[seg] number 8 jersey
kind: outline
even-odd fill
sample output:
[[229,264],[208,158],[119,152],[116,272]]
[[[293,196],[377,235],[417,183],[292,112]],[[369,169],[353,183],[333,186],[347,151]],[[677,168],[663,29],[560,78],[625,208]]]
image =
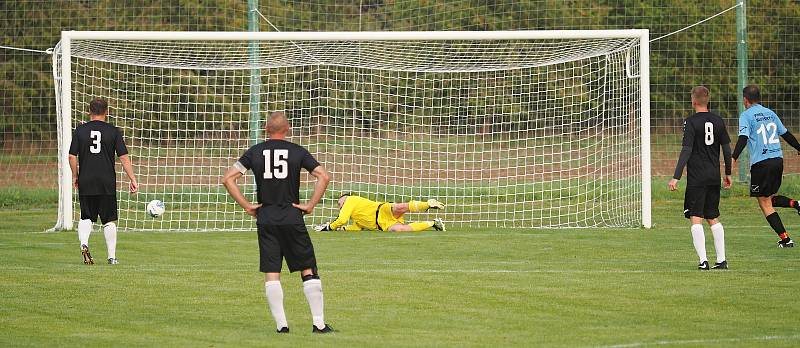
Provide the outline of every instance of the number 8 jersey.
[[278,225],[285,225],[304,224],[302,211],[292,206],[292,203],[299,203],[300,168],[312,172],[319,164],[309,152],[301,146],[284,140],[269,139],[253,146],[245,152],[234,166],[242,173],[252,169],[256,184],[258,203],[262,204],[257,215],[257,224]]
[[709,112],[698,112],[687,118],[684,123],[684,132],[682,146],[693,148],[687,164],[687,186],[697,186],[720,185],[720,147],[731,142],[723,120],[720,116]]
[[104,121],[94,120],[77,126],[74,132],[70,146],[69,154],[77,156],[79,164],[78,189],[80,196],[107,195],[116,195],[115,155],[120,156],[128,154],[121,132],[114,126]]
[[750,163],[751,165],[770,158],[783,158],[779,136],[786,134],[787,130],[777,115],[771,110],[759,104],[754,104],[742,113],[739,119],[739,129],[738,136],[748,136],[748,149],[750,156]]

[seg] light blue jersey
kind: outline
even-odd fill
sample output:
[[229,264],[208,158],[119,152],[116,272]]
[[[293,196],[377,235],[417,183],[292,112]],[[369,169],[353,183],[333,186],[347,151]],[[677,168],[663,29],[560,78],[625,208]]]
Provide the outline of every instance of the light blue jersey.
[[787,130],[777,115],[771,110],[759,104],[754,104],[742,113],[739,119],[739,136],[748,136],[748,149],[750,156],[750,163],[751,165],[770,158],[783,158],[781,147],[780,138]]

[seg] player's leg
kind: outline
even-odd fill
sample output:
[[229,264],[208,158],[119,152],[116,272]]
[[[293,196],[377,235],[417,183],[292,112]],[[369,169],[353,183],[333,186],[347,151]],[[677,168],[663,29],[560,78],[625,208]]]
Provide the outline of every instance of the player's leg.
[[442,220],[437,218],[432,221],[416,222],[412,222],[408,224],[396,223],[388,228],[388,231],[397,232],[401,232],[405,231],[414,232],[422,231],[433,228],[438,231],[444,231],[444,225]]
[[77,229],[82,256],[85,264],[95,264],[89,250],[89,238],[93,227],[93,223],[97,220],[99,205],[97,200],[97,196],[79,196],[79,201],[81,212],[81,217]]
[[270,310],[276,324],[276,331],[279,333],[285,333],[289,332],[288,325],[283,304],[284,296],[280,280],[280,274],[283,256],[280,242],[274,232],[275,226],[258,225],[258,236],[260,259],[260,271],[265,273],[265,293]]
[[295,226],[281,226],[286,229],[282,232],[283,239],[287,242],[285,257],[290,272],[301,271],[301,279],[303,283],[303,290],[309,306],[312,317],[312,333],[326,333],[334,331],[324,320],[324,300],[321,280],[317,271],[317,265],[312,242],[304,225],[299,225]]
[[725,253],[724,229],[722,224],[719,220],[720,213],[719,209],[720,193],[720,186],[709,186],[707,189],[705,199],[705,205],[703,214],[710,227],[712,233],[716,256],[716,262],[712,269],[728,269]]
[[424,212],[430,209],[444,209],[444,204],[434,199],[430,199],[426,201],[419,201],[413,200],[406,203],[396,203],[392,204],[392,211],[395,217],[399,217],[408,212]]
[[797,201],[789,197],[784,196],[780,195],[776,195],[772,197],[772,207],[790,208],[794,208],[800,215],[800,202]]
[[766,219],[770,226],[780,239],[778,243],[778,247],[793,247],[794,244],[785,228],[779,215],[772,205],[772,197],[757,197],[759,205]]
[[750,195],[757,198],[760,207],[768,223],[781,240],[777,243],[779,247],[793,247],[794,244],[786,230],[779,215],[775,210],[772,204],[773,198],[782,184],[783,161],[779,157],[762,161],[755,164],[751,167],[751,190]]
[[704,231],[702,226],[703,212],[706,191],[705,187],[687,187],[685,192],[684,209],[684,216],[691,221],[690,231],[692,236],[693,245],[699,259],[698,269],[703,270],[708,270],[709,268],[706,251]]
[[100,220],[103,224],[103,230],[108,252],[107,261],[110,265],[118,264],[118,261],[116,257],[117,229],[116,222],[118,218],[118,213],[117,200],[115,195],[106,195],[100,199],[102,203],[99,209]]

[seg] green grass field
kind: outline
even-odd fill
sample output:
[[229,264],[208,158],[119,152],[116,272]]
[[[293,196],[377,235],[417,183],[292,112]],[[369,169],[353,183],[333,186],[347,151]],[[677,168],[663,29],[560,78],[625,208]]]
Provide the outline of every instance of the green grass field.
[[[264,298],[263,277],[257,270],[258,253],[255,233],[189,233],[153,232],[119,233],[118,253],[121,265],[82,265],[75,232],[41,233],[55,222],[55,206],[34,203],[37,196],[50,202],[51,194],[41,193],[0,210],[0,347],[33,346],[163,346],[167,347],[322,346],[359,347],[391,346],[414,347],[510,346],[523,347],[639,347],[662,346],[699,347],[797,347],[800,340],[800,313],[796,299],[800,273],[800,249],[780,249],[753,200],[743,197],[743,188],[726,195],[721,206],[731,270],[698,272],[687,221],[682,218],[682,193],[666,194],[661,179],[654,181],[654,229],[513,230],[470,229],[404,234],[364,232],[313,233],[325,294],[326,318],[339,332],[325,336],[311,336],[309,315],[298,274],[284,273],[285,304],[292,334],[277,335]],[[94,232],[91,241],[95,258],[103,261],[106,253],[102,233]],[[790,231],[800,231],[800,216],[784,209],[782,217]],[[710,232],[706,229],[709,257],[714,258]]]

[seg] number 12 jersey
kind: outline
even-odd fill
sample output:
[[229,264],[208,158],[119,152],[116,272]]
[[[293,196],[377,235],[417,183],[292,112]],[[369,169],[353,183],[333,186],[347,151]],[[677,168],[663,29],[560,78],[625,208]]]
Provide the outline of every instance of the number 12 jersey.
[[738,136],[748,136],[748,148],[751,165],[770,158],[783,158],[779,136],[786,134],[787,130],[777,115],[771,110],[759,104],[754,104],[742,113],[739,119],[739,129]]

